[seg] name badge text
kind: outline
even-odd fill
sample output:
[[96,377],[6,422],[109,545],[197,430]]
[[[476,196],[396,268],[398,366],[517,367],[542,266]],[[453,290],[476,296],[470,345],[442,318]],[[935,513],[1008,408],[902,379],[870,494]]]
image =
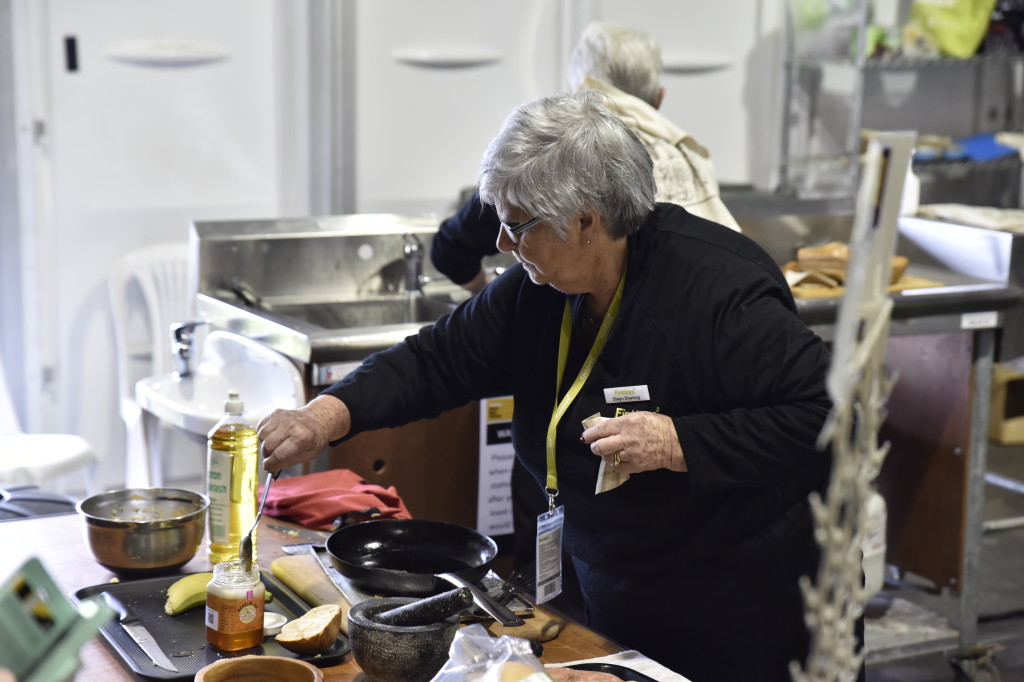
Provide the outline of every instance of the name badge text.
[[606,403],[611,404],[646,401],[650,399],[648,385],[638,385],[636,386],[630,386],[610,388],[603,389]]

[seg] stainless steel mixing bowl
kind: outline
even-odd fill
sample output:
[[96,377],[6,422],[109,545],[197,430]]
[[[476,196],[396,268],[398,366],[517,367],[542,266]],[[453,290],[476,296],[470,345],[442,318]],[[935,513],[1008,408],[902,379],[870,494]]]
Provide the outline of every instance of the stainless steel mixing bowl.
[[87,543],[92,554],[98,563],[121,576],[138,577],[171,573],[192,559],[204,537],[206,512],[210,500],[204,495],[188,490],[168,488],[132,488],[109,491],[92,496],[79,502],[76,507],[84,520]]

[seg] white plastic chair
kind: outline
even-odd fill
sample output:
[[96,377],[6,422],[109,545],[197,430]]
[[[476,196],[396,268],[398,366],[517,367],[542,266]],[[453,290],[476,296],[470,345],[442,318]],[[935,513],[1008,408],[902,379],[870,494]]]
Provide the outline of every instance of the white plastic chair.
[[125,481],[127,487],[145,487],[162,478],[159,472],[154,472],[142,424],[142,412],[135,399],[135,383],[142,377],[171,371],[170,327],[172,323],[189,321],[193,316],[193,303],[188,284],[188,247],[185,242],[163,243],[141,248],[126,255],[113,266],[108,279],[108,290],[112,311],[118,372],[119,409],[126,428],[125,459]]
[[16,485],[32,485],[44,488],[52,486],[59,477],[84,469],[85,484],[87,496],[98,492],[96,481],[98,457],[89,443],[79,435],[48,433],[40,434],[23,432],[7,385],[3,362],[0,358],[0,482]]

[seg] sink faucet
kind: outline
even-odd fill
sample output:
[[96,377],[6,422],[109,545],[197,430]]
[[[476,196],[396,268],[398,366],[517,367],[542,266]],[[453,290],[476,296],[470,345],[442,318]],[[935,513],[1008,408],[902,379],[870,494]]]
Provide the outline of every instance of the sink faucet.
[[421,292],[424,281],[423,272],[423,244],[415,234],[403,233],[405,262],[405,288],[407,293]]
[[192,372],[191,364],[192,344],[196,327],[205,324],[210,324],[205,320],[195,320],[182,323],[172,323],[170,327],[172,342],[172,353],[175,363],[175,373],[180,377],[190,376]]
[[235,274],[231,281],[231,290],[245,305],[251,308],[258,308],[262,306],[262,300],[250,284]]

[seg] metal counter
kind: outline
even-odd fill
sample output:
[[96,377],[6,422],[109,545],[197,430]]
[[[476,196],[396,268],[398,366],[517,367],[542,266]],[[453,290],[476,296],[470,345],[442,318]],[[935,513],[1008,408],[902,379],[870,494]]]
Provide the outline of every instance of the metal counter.
[[[987,430],[992,368],[1002,332],[1018,330],[1024,325],[1021,298],[1023,269],[1021,238],[1003,232],[908,217],[900,218],[897,253],[910,259],[907,274],[944,284],[939,287],[906,290],[892,295],[894,303],[886,365],[901,376],[889,401],[885,437],[893,447],[877,483],[890,505],[890,562],[911,573],[924,577],[951,598],[956,631],[928,626],[915,633],[912,623],[920,614],[897,624],[900,637],[893,637],[889,619],[867,623],[868,662],[901,659],[977,643],[977,599],[987,453]],[[847,241],[852,215],[758,217],[739,221],[744,230],[781,264],[793,259],[797,248],[832,241]],[[826,340],[830,340],[841,299],[797,299],[801,318]]]
[[[436,217],[416,218],[387,215],[353,215],[317,218],[252,221],[214,221],[193,223],[191,240],[193,286],[197,294],[197,313],[217,326],[255,338],[301,363],[350,363],[400,341],[423,325],[412,323],[333,329],[323,328],[247,304],[237,290],[240,282],[266,302],[315,302],[355,300],[397,289],[391,275],[403,258],[401,233],[415,233],[428,249],[438,221]],[[1024,313],[1020,301],[1023,274],[1015,274],[1011,262],[1024,263],[1024,245],[1011,234],[913,218],[902,218],[897,253],[910,258],[909,274],[944,283],[945,287],[918,289],[894,294],[892,336],[932,333],[957,329],[1010,329],[1024,337]],[[745,233],[760,244],[781,265],[794,258],[797,248],[830,241],[847,241],[852,223],[852,214],[835,215],[795,215],[739,218]],[[840,298],[797,300],[801,318],[823,338],[829,341]],[[467,294],[444,280],[426,260],[424,293],[439,300],[457,302]]]
[[[944,284],[940,287],[906,290],[892,295],[894,303],[890,334],[895,336],[974,328],[1003,328],[1008,321],[1016,324],[1021,314],[1020,305],[1023,283],[1015,277],[1011,264],[1015,250],[1021,248],[1012,234],[915,218],[900,218],[897,253],[910,259],[907,274]],[[757,217],[738,220],[745,233],[759,243],[780,265],[795,259],[796,250],[802,247],[832,241],[847,242],[852,222],[852,214],[834,215]],[[841,298],[797,299],[800,317],[826,340],[831,340],[831,327],[835,320]]]

